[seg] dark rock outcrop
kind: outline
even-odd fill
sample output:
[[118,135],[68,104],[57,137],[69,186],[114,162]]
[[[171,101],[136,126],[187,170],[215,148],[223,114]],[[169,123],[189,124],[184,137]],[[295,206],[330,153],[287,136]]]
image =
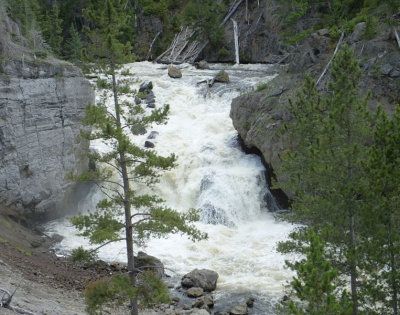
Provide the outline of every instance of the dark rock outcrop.
[[[300,89],[304,81],[304,75],[308,72],[317,81],[333,52],[336,41],[329,37],[326,31],[322,30],[309,36],[302,45],[290,55],[288,68],[282,70],[278,76],[268,83],[266,87],[261,91],[243,95],[236,98],[232,101],[230,116],[234,126],[243,141],[244,147],[253,152],[260,152],[268,169],[269,183],[279,162],[279,154],[289,148],[290,144],[282,137],[278,133],[283,122],[290,122],[292,118],[287,108],[288,100],[296,98],[296,91]],[[361,26],[356,28],[355,32],[344,41],[353,48],[364,73],[359,86],[362,93],[372,92],[372,98],[369,104],[373,110],[379,102],[388,113],[393,113],[394,107],[400,100],[399,78],[400,72],[400,53],[391,28],[387,26],[382,28],[381,32],[374,40],[363,40],[358,33]],[[318,87],[321,90],[326,90],[329,79],[329,70]],[[276,174],[278,180],[283,178],[285,174]],[[287,196],[292,197],[291,192],[285,192]]]

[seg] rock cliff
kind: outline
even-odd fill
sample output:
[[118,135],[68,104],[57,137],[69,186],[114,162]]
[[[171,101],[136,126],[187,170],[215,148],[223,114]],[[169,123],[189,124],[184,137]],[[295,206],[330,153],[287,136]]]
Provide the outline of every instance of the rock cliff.
[[0,202],[8,206],[13,206],[22,210],[30,210],[33,215],[46,214],[59,208],[67,194],[72,191],[75,184],[67,179],[67,174],[73,171],[81,171],[87,168],[88,141],[83,139],[80,134],[86,104],[94,101],[94,92],[78,68],[64,62],[52,58],[40,59],[27,49],[14,43],[10,35],[22,38],[15,23],[4,18],[0,26],[0,48],[3,56],[0,70]]
[[[264,86],[262,90],[241,96],[233,100],[230,113],[234,126],[248,149],[259,150],[267,166],[270,170],[269,174],[279,178],[285,174],[274,174],[274,170],[279,162],[279,154],[290,146],[278,133],[282,123],[291,121],[291,115],[286,109],[289,99],[295,99],[296,93],[302,86],[305,73],[309,73],[316,81],[319,77],[331,56],[337,40],[330,37],[329,33],[320,31],[310,35],[302,45],[292,52],[288,59],[289,64],[283,68],[278,76]],[[363,93],[372,92],[372,97],[369,107],[374,108],[380,102],[389,114],[394,109],[394,105],[400,103],[400,50],[397,44],[392,28],[388,26],[383,26],[379,35],[374,40],[364,40],[356,34],[361,26],[357,26],[353,34],[346,37],[345,42],[354,49],[355,55],[359,58],[360,66],[364,73],[360,86]],[[319,85],[319,90],[326,91],[329,71]],[[290,191],[285,193],[290,197]]]

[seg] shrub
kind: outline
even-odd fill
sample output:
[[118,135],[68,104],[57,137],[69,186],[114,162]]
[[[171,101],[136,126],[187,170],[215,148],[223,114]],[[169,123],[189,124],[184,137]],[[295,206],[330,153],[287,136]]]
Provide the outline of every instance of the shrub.
[[81,246],[72,251],[70,258],[71,261],[75,262],[82,261],[89,262],[97,260],[97,256],[96,252],[90,250],[86,250]]

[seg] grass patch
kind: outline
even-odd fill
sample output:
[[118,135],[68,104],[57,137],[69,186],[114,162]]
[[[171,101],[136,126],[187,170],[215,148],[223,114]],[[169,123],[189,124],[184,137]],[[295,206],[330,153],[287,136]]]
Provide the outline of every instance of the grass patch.
[[9,242],[8,240],[1,237],[0,238],[0,243],[5,244]]
[[17,250],[24,254],[28,256],[30,256],[33,254],[28,250],[27,250],[22,247],[16,247]]
[[264,82],[261,82],[256,86],[255,91],[258,92],[264,90],[268,87],[268,83]]

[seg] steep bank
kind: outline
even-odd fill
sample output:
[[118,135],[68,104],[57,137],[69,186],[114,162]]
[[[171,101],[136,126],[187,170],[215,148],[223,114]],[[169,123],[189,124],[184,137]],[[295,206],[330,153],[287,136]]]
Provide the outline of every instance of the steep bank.
[[[284,67],[277,77],[268,83],[259,87],[258,91],[240,96],[233,100],[230,114],[235,128],[238,132],[244,143],[249,148],[255,148],[260,151],[269,168],[273,170],[279,162],[279,154],[285,150],[289,145],[278,133],[282,123],[291,121],[291,116],[286,108],[289,100],[296,98],[296,91],[300,89],[303,83],[305,73],[310,73],[315,80],[319,78],[330,58],[337,43],[337,39],[333,39],[327,30],[321,30],[310,35],[289,57],[290,64]],[[369,90],[373,93],[369,104],[373,109],[379,102],[389,112],[393,111],[394,105],[400,102],[400,51],[392,27],[385,25],[380,26],[380,33],[372,40],[363,40],[362,34],[365,24],[360,23],[350,35],[345,37],[344,42],[351,46],[354,50],[364,74],[360,86],[363,94]],[[329,78],[329,70],[322,80],[318,87],[322,91],[326,90],[326,84]],[[286,192],[289,196],[291,192]]]
[[80,70],[72,65],[53,58],[38,50],[34,51],[29,48],[26,39],[21,35],[18,25],[1,11],[0,28],[0,50],[2,54],[0,73],[0,202],[8,206],[37,215],[47,214],[61,207],[66,195],[73,191],[74,183],[67,180],[67,173],[86,169],[89,143],[80,136],[85,105],[94,101],[94,92]]

